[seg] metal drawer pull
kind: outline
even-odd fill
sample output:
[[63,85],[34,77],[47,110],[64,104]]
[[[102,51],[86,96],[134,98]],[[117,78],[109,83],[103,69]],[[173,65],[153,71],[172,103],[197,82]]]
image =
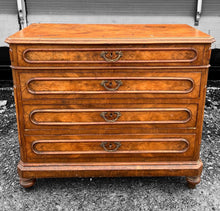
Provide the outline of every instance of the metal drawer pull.
[[102,51],[100,55],[106,62],[117,62],[123,55],[124,54],[120,51],[116,51],[115,54],[118,55],[117,57],[113,59],[113,53],[112,52],[108,55],[110,55],[110,58],[107,58],[106,56],[108,53],[108,51]]
[[118,119],[121,115],[121,113],[119,112],[101,112],[100,116],[107,122],[114,122],[118,120]]
[[[106,90],[110,91],[114,91],[118,90],[118,88],[122,85],[123,85],[122,81],[120,80],[114,80],[113,79],[114,83],[113,82],[108,80],[103,80],[101,83],[101,84]],[[117,83],[117,86],[113,88],[112,87],[115,82],[116,85]]]
[[110,152],[114,152],[118,150],[118,149],[121,145],[121,143],[119,142],[102,142],[101,145],[101,147],[103,147],[105,151]]

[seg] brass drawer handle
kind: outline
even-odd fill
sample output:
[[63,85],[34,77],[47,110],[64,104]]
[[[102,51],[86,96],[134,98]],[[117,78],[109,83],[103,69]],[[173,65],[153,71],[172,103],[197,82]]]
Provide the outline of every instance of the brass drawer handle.
[[[110,91],[114,91],[118,90],[118,88],[122,85],[123,85],[122,81],[120,80],[112,80],[115,82],[113,83],[110,79],[110,81],[108,80],[103,80],[101,83],[101,84],[106,90]],[[116,84],[118,85],[114,88],[112,88],[112,87],[114,83]]]
[[121,115],[121,113],[119,112],[101,112],[100,116],[107,122],[114,122],[118,120],[118,119]]
[[113,59],[113,57],[112,59],[113,55],[112,51],[110,54],[110,58],[107,58],[106,56],[108,53],[108,51],[102,51],[100,55],[101,57],[105,59],[106,62],[117,62],[123,55],[124,54],[120,51],[116,51],[115,54],[118,55],[117,57]]
[[118,149],[121,145],[121,143],[119,142],[102,142],[101,145],[101,147],[103,147],[105,151],[110,152],[114,152],[118,150]]

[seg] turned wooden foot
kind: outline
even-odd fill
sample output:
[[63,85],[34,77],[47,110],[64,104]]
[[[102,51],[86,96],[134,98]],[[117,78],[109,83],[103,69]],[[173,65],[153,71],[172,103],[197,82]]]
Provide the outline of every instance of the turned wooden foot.
[[192,189],[194,189],[199,182],[200,184],[201,178],[200,176],[196,176],[194,177],[186,177],[188,187]]
[[29,188],[33,186],[35,184],[36,180],[37,179],[31,178],[20,178],[20,185],[24,187],[25,188]]

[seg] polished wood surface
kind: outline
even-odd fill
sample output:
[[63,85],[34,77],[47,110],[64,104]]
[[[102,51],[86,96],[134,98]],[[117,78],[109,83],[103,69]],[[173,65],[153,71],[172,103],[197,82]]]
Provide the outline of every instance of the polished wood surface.
[[80,98],[78,97],[87,98],[106,98],[108,95],[111,98],[125,98],[134,96],[135,98],[139,97],[150,98],[198,98],[200,89],[201,72],[184,72],[187,70],[181,69],[178,72],[177,68],[172,74],[172,69],[170,69],[158,72],[152,70],[144,71],[143,69],[138,71],[126,72],[125,70],[117,71],[113,69],[107,71],[103,69],[98,72],[98,70],[90,71],[84,69],[79,72],[73,69],[69,71],[61,70],[57,72],[47,70],[35,72],[37,71],[28,72],[22,71],[20,74],[20,79],[22,88],[22,98],[25,99],[62,98],[64,94],[66,98]]
[[71,105],[66,106],[48,105],[23,105],[24,113],[24,123],[26,129],[32,129],[36,128],[41,129],[48,129],[55,128],[60,129],[68,127],[73,129],[79,126],[81,127],[86,126],[95,127],[100,129],[107,125],[109,129],[110,129],[117,125],[124,125],[128,129],[132,127],[136,127],[140,125],[147,127],[168,128],[189,128],[196,127],[197,105],[193,104],[188,105],[186,104],[150,104],[144,105],[144,108],[139,108],[143,106],[133,104],[133,107],[140,107],[138,108],[130,108],[125,104],[121,104],[120,108],[112,108],[112,105],[104,105],[108,108],[96,109],[78,109]]
[[[59,66],[66,67],[68,66],[75,67],[109,66],[109,67],[116,66],[125,66],[129,67],[136,66],[173,66],[208,65],[209,62],[204,55],[204,51],[210,51],[207,44],[205,42],[203,45],[196,43],[183,44],[179,43],[175,44],[171,43],[161,44],[153,43],[155,44],[135,44],[131,45],[125,44],[101,44],[97,45],[93,44],[84,45],[80,44],[55,44],[41,44],[37,45],[33,44],[17,45],[17,51],[18,65],[21,66],[37,67],[35,66],[44,67],[46,66],[51,67],[55,67]],[[106,52],[105,56],[102,55]]]
[[139,162],[156,161],[160,162],[165,160],[167,161],[191,161],[193,158],[193,154],[195,150],[195,144],[196,134],[150,134],[146,135],[144,134],[138,135],[134,134],[122,135],[113,134],[109,135],[59,135],[25,135],[26,146],[24,146],[29,157],[27,161],[30,162],[44,162],[45,158],[49,162],[84,162],[91,163],[95,162],[99,163],[106,162]]
[[193,188],[199,183],[203,165],[199,157],[206,88],[210,54],[210,46],[214,39],[210,36],[191,27],[186,25],[107,25],[33,24],[23,30],[7,38],[6,42],[10,43],[10,54],[13,72],[14,88],[21,159],[18,165],[18,170],[21,185],[26,188],[34,185],[36,178],[56,177],[127,176],[186,176],[188,187]]
[[163,48],[165,47],[156,46],[153,48],[146,48],[141,46],[137,46],[136,48],[129,47],[125,48],[125,47],[116,48],[112,46],[100,48],[65,48],[65,46],[61,46],[58,48],[46,47],[42,46],[42,48],[27,48],[23,53],[23,58],[26,63],[33,64],[43,64],[47,63],[51,64],[56,63],[85,63],[83,64],[91,63],[95,64],[98,63],[114,62],[121,63],[139,63],[148,62],[152,63],[156,62],[173,63],[171,62],[177,63],[192,62],[197,59],[197,52],[196,48],[171,47]]
[[49,43],[53,42],[60,43],[82,43],[80,44],[89,43],[120,43],[118,44],[127,43],[132,43],[130,44],[139,43],[163,43],[172,42],[170,43],[203,42],[209,43],[215,40],[214,38],[200,31],[185,24],[31,24],[31,25],[9,37],[6,41],[9,43]]

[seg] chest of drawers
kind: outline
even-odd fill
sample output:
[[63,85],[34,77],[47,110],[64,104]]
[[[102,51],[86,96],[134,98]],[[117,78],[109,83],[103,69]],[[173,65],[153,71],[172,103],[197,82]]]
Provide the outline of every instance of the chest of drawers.
[[210,36],[187,25],[112,25],[48,24],[33,24],[7,38],[6,42],[10,44],[10,55],[13,73],[14,86],[21,159],[18,165],[18,171],[20,178],[20,184],[24,187],[29,187],[34,184],[36,178],[59,177],[110,177],[133,176],[186,176],[188,184],[192,189],[199,183],[202,169],[202,163],[199,157],[208,68],[209,66],[210,46],[214,39]]

